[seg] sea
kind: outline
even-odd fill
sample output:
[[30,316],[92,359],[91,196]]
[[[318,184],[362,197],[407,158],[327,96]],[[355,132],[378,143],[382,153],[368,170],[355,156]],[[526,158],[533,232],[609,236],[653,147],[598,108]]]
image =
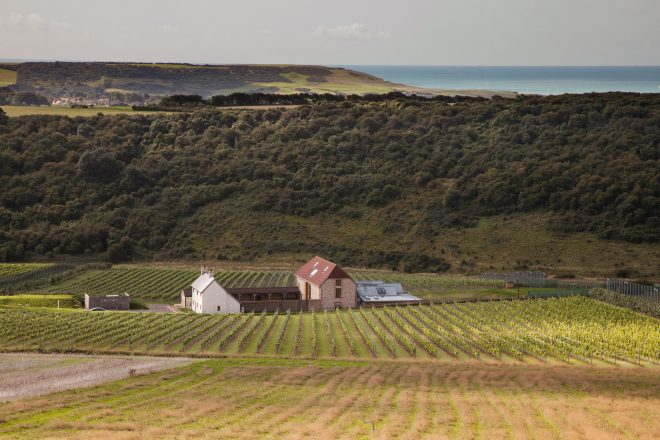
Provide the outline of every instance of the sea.
[[511,66],[425,66],[399,65],[349,65],[344,67],[374,75],[392,82],[427,88],[459,90],[477,90],[508,91],[529,94],[553,95],[557,94],[619,91],[623,92],[660,93],[660,66],[626,66],[620,67],[594,66],[590,67],[578,66],[551,67]]

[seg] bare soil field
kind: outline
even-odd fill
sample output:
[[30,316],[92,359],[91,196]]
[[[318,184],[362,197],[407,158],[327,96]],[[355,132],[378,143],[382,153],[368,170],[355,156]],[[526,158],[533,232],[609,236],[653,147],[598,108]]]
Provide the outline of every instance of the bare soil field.
[[191,359],[174,358],[130,357],[42,354],[1,353],[0,360],[0,402],[15,400],[76,388],[91,386],[124,378],[130,375],[141,375],[179,366],[189,363]]
[[524,366],[486,365],[476,361],[445,364],[425,362],[381,361],[361,362],[224,359],[200,362],[179,368],[82,389],[0,405],[0,437],[19,438],[114,438],[119,439],[166,438],[279,438],[470,439],[658,439],[660,431],[656,416],[660,410],[660,369],[653,367]]

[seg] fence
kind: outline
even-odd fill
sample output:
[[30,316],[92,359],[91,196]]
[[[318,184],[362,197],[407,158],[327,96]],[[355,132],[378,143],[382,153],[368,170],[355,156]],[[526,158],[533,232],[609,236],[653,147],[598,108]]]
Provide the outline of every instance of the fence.
[[517,271],[519,272],[501,272],[503,273],[492,272],[482,273],[478,278],[487,279],[502,280],[508,282],[512,282],[522,287],[549,288],[557,288],[570,290],[579,289],[589,289],[599,287],[605,287],[605,282],[552,279],[547,278],[545,272],[537,272],[533,271],[525,272]]
[[527,292],[527,298],[532,299],[559,297],[573,296],[578,295],[583,295],[587,293],[588,289],[577,288],[579,289],[568,290],[546,291],[537,291],[531,290]]
[[660,301],[660,285],[647,285],[633,282],[622,279],[613,279],[607,278],[607,289],[613,291],[627,295],[642,297],[648,300]]
[[247,301],[239,303],[244,313],[252,312],[259,313],[265,310],[272,313],[277,310],[279,312],[285,312],[290,309],[292,312],[317,310],[317,311],[321,309],[321,300],[269,300],[267,301]]
[[545,287],[546,279],[546,275],[544,272],[530,271],[516,271],[514,272],[490,272],[482,273],[479,277],[482,279],[501,280],[507,282],[511,282],[525,286],[534,287]]
[[0,291],[5,291],[5,290],[22,283],[31,282],[43,279],[66,272],[75,268],[76,266],[72,264],[57,264],[21,274],[12,277],[0,278]]

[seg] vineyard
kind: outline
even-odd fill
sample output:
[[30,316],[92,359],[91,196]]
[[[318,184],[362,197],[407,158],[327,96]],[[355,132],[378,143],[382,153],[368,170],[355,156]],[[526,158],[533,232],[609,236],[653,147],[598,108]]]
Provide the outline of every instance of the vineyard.
[[[188,270],[139,267],[135,266],[116,266],[109,269],[88,271],[57,284],[41,289],[42,293],[91,294],[120,294],[126,292],[133,297],[159,301],[177,301],[182,288],[189,286],[199,274],[199,271]],[[216,274],[216,279],[225,287],[286,286],[293,284],[293,276],[288,272],[227,271]]]
[[[160,302],[177,301],[181,289],[190,285],[200,272],[193,270],[119,265],[106,270],[87,270],[65,280],[37,290],[41,293],[55,293],[81,295],[86,294],[118,294],[126,292],[133,297]],[[427,296],[436,292],[451,290],[459,292],[456,296],[462,296],[464,292],[476,289],[484,295],[497,296],[515,296],[515,292],[502,289],[504,282],[496,280],[487,280],[474,277],[437,275],[433,274],[411,274],[362,270],[352,271],[351,276],[356,280],[379,280],[400,283],[411,293]],[[225,287],[243,287],[288,286],[295,285],[295,278],[289,271],[229,270],[216,272],[215,278]]]
[[453,275],[421,274],[414,274],[360,270],[350,272],[351,277],[356,280],[381,280],[387,282],[402,283],[411,290],[416,290],[420,289],[429,290],[435,290],[451,288],[455,288],[492,287],[490,288],[504,287],[505,282],[498,280],[484,279],[472,277]]
[[38,308],[57,308],[58,306],[62,308],[70,308],[79,307],[79,305],[75,299],[70,295],[56,295],[52,294],[46,295],[38,295],[23,294],[19,295],[0,296],[0,308],[23,308],[27,307]]
[[134,313],[96,313],[74,312],[67,313],[0,310],[0,348],[16,350],[25,349],[108,351],[157,354],[162,353],[283,356],[292,357],[412,358],[461,359],[579,363],[619,363],[644,364],[660,362],[660,325],[656,319],[584,297],[568,297],[538,300],[489,302],[303,313],[216,315]]
[[[192,439],[354,439],[617,439],[656,440],[658,436],[657,414],[660,410],[660,391],[657,368],[585,368],[577,366],[549,367],[542,365],[527,365],[523,368],[513,368],[509,365],[484,365],[480,363],[345,362],[320,360],[248,359],[229,358],[206,360],[177,368],[95,386],[0,404],[0,437],[20,439],[66,438],[109,439],[163,438]],[[115,356],[75,363],[63,364],[92,378],[107,374],[106,370],[127,372],[126,362],[145,363],[138,356],[134,359]],[[42,380],[46,374],[57,387],[60,377],[51,378],[49,369],[31,368],[25,373],[26,383],[33,375]]]
[[45,268],[51,265],[50,264],[44,263],[0,263],[0,279],[7,278],[12,278],[16,276],[26,274],[30,272]]

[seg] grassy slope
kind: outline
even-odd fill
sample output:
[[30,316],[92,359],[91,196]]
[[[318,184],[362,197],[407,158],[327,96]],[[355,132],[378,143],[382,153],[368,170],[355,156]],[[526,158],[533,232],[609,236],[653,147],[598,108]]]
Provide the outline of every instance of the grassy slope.
[[69,391],[23,401],[0,404],[0,436],[11,438],[150,438],[172,437],[183,438],[437,438],[657,438],[658,432],[655,416],[660,410],[658,369],[625,369],[539,366],[513,369],[509,366],[485,366],[479,363],[432,364],[371,362],[367,363],[225,359],[206,361],[171,370],[130,378],[85,389]]
[[[519,214],[482,219],[475,228],[446,229],[432,240],[416,238],[413,231],[402,237],[401,233],[389,234],[385,232],[380,220],[397,211],[396,203],[384,209],[366,209],[360,218],[328,218],[321,216],[307,218],[259,213],[254,213],[248,218],[241,216],[232,217],[230,213],[221,220],[223,233],[213,237],[198,235],[197,231],[204,231],[195,222],[211,216],[219,208],[212,203],[199,210],[198,215],[181,222],[175,235],[187,233],[198,254],[207,259],[214,259],[217,249],[224,247],[240,249],[247,243],[251,244],[263,236],[263,224],[278,224],[277,236],[269,241],[294,242],[320,253],[325,246],[346,246],[378,251],[403,248],[432,255],[439,255],[451,264],[451,273],[478,273],[486,271],[541,270],[555,274],[573,274],[579,276],[613,277],[620,270],[627,270],[630,276],[656,278],[660,275],[660,248],[655,244],[637,244],[601,239],[590,233],[561,234],[550,231],[547,226],[549,215],[541,213]],[[303,260],[309,255],[302,253],[297,255],[280,255],[282,261]],[[277,255],[262,260],[267,262],[277,260]],[[413,225],[417,219],[409,219]]]
[[17,75],[16,71],[5,69],[0,69],[0,87],[3,87],[11,85],[16,83]]
[[1,107],[9,117],[14,117],[34,115],[61,115],[73,117],[81,116],[86,117],[96,116],[97,114],[102,113],[107,115],[122,114],[138,115],[143,114],[152,114],[158,112],[138,111],[134,111],[128,107],[108,107],[86,108],[73,108],[61,106],[18,106],[6,105]]
[[19,294],[21,295],[0,296],[0,308],[18,308],[22,309],[29,308],[57,308],[58,306],[61,308],[71,308],[78,307],[78,303],[71,295],[37,294]]
[[[104,87],[107,92],[143,93],[147,92],[153,95],[190,94],[195,93],[207,95],[229,94],[235,92],[251,92],[265,90],[280,93],[295,93],[301,91],[324,93],[346,93],[350,94],[381,93],[400,91],[422,94],[431,94],[454,95],[458,91],[439,89],[428,89],[393,83],[364,73],[347,69],[321,66],[286,65],[191,65],[171,63],[144,64],[128,63],[105,63],[106,72],[95,78],[89,75],[88,69],[84,64],[66,63],[68,78],[76,79],[77,69],[85,69],[84,79],[78,82],[89,88]],[[496,92],[483,90],[461,90],[460,95],[491,96]],[[33,85],[47,88],[60,81],[52,77],[37,81]],[[16,82],[16,72],[6,71],[7,81]],[[161,69],[173,73],[179,72],[182,76],[163,75],[157,72]],[[283,80],[273,80],[273,72],[277,72]],[[140,68],[148,73],[130,74]],[[204,84],[200,89],[200,83],[194,84],[202,76]],[[515,95],[508,92],[498,92],[499,95]],[[96,63],[100,73],[103,63]],[[36,69],[45,69],[40,66]]]
[[[20,106],[6,105],[1,107],[9,117],[15,117],[37,115],[62,115],[72,117],[91,117],[96,116],[100,113],[107,115],[127,114],[128,115],[139,115],[161,113],[169,113],[167,112],[141,111],[135,111],[128,107],[119,106],[115,107],[76,108],[61,106]],[[287,108],[298,107],[294,105],[287,105],[283,106],[245,106],[235,107],[231,106],[214,109],[218,111],[229,110],[264,110],[272,108],[278,108],[285,107]]]

